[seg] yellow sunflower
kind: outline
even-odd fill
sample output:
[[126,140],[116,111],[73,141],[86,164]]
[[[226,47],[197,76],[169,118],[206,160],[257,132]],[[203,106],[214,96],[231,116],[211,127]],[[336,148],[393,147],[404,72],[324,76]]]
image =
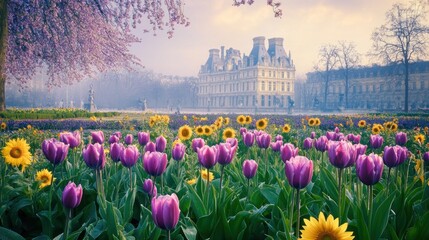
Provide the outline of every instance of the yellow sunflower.
[[380,129],[375,123],[372,128],[372,134],[375,134],[373,135],[378,134],[380,133]]
[[223,121],[220,121],[216,120],[213,125],[217,126],[216,127],[216,129],[218,129],[222,127],[222,125]]
[[195,130],[196,134],[199,135],[199,136],[204,134],[204,130],[203,126],[199,126],[201,125],[197,126],[196,125]]
[[212,172],[209,172],[209,175],[207,175],[207,169],[202,169],[200,173],[201,173],[201,177],[202,179],[207,181],[208,179],[211,182],[214,178],[214,176]]
[[192,185],[196,183],[197,182],[197,178],[192,178],[194,179],[187,180],[187,183],[190,185]]
[[213,131],[213,128],[211,126],[205,125],[203,126],[204,134],[204,135],[208,136],[212,135]]
[[242,125],[246,124],[246,117],[244,115],[240,115],[236,117],[238,118],[236,119],[238,124]]
[[91,116],[90,119],[90,120],[94,122],[98,120],[97,119],[95,116]]
[[42,170],[37,172],[36,175],[35,180],[40,182],[39,189],[40,187],[40,189],[45,187],[51,185],[51,184],[53,180],[52,178],[53,178],[52,172],[47,170],[48,169],[42,169]]
[[156,119],[152,117],[149,119],[149,125],[151,128],[155,125],[156,121]]
[[309,118],[308,121],[308,125],[311,126],[315,126],[316,122],[317,121],[313,118]]
[[29,123],[27,126],[27,129],[31,129],[32,127]]
[[267,127],[268,123],[268,119],[267,118],[263,118],[256,121],[256,128],[259,130],[263,130]]
[[289,124],[284,124],[283,128],[282,126],[282,131],[283,133],[287,133],[290,132],[291,128]]
[[416,142],[420,144],[424,144],[425,140],[425,136],[422,134],[418,134],[414,136],[414,138],[415,142]]
[[5,130],[7,128],[7,124],[4,122],[2,122],[0,128],[2,129],[0,130]]
[[192,136],[192,131],[191,127],[187,126],[189,125],[184,125],[179,128],[178,135],[179,139],[183,141],[186,140],[190,139]]
[[185,121],[189,120],[188,119],[188,118],[185,114],[183,117],[184,122]]
[[366,123],[367,124],[365,120],[360,120],[358,123],[358,127],[362,128],[366,127]]
[[385,128],[390,130],[392,126],[393,122],[392,122],[388,121],[390,122],[385,122],[384,125]]
[[233,128],[229,127],[225,129],[224,129],[222,137],[225,141],[228,138],[235,138],[236,134],[236,132]]
[[223,123],[224,125],[228,125],[230,122],[230,118],[228,117],[223,118],[224,122]]
[[320,126],[321,122],[322,121],[318,118],[315,118],[315,126]]
[[396,132],[398,129],[398,125],[396,123],[392,123],[391,127],[390,128],[391,131]]
[[245,116],[245,122],[246,124],[250,124],[252,121],[252,117],[250,115],[246,115],[248,116]]
[[334,219],[334,217],[330,214],[326,220],[324,214],[320,212],[318,220],[310,216],[310,220],[304,219],[305,224],[301,232],[301,240],[323,240],[327,239],[346,240],[350,240],[354,239],[353,232],[346,232],[348,224],[349,223],[345,223],[339,226],[339,218]]
[[3,147],[2,151],[3,159],[4,157],[6,163],[13,166],[20,166],[22,167],[22,171],[24,171],[27,166],[31,164],[31,158],[30,147],[26,141],[27,140],[23,139],[17,138],[19,139],[12,139],[7,142],[5,147]]

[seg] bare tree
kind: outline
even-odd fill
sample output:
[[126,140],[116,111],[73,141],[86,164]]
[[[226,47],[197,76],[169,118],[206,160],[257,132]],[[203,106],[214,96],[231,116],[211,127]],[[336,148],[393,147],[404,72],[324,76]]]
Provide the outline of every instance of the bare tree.
[[338,54],[339,50],[337,46],[329,44],[321,47],[319,51],[319,61],[317,65],[318,66],[315,66],[316,71],[319,72],[324,80],[324,91],[323,110],[327,110],[327,101],[328,89],[330,77],[331,70],[332,70],[337,66],[339,61]]
[[427,13],[425,5],[422,1],[416,1],[407,6],[400,4],[394,4],[392,8],[386,13],[386,22],[378,28],[376,28],[372,35],[373,44],[372,51],[370,54],[380,59],[386,64],[399,63],[403,66],[404,72],[405,98],[404,107],[404,111],[408,113],[409,107],[408,99],[409,95],[409,64],[413,61],[425,56],[427,54],[429,27],[424,24]]
[[348,102],[349,82],[349,73],[350,69],[356,67],[359,61],[359,55],[354,44],[350,42],[340,41],[338,44],[338,54],[339,68],[342,73],[343,73],[345,80],[345,107],[348,108],[349,106]]

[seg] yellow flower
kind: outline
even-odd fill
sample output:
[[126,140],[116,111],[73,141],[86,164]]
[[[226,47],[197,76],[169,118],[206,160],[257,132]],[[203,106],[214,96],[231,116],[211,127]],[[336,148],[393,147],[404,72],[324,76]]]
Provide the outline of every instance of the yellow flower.
[[396,132],[398,129],[398,125],[397,124],[393,122],[390,128],[391,131]]
[[212,172],[209,172],[209,175],[207,175],[207,169],[202,169],[201,172],[201,177],[202,179],[207,181],[208,179],[211,182],[214,178],[214,176]]
[[360,120],[358,123],[358,127],[362,128],[366,127],[366,123],[367,124],[365,120]]
[[192,131],[191,127],[187,126],[189,125],[184,125],[179,128],[178,135],[179,139],[185,141],[183,140],[187,140],[191,138],[192,136]]
[[134,131],[135,130],[134,126],[131,126],[130,129],[130,131]]
[[92,121],[97,121],[97,118],[95,116],[91,116],[90,119]]
[[256,128],[259,130],[263,130],[267,127],[268,123],[268,119],[267,118],[263,118],[256,121]]
[[22,171],[24,171],[27,166],[31,164],[31,158],[30,147],[27,143],[25,139],[21,139],[19,138],[17,139],[12,139],[7,142],[5,147],[3,147],[2,151],[3,159],[4,157],[6,163],[13,166],[20,166],[22,167]]
[[27,129],[31,129],[33,127],[30,125],[31,124],[27,125]]
[[316,121],[315,123],[316,120],[314,118],[310,118],[309,120],[308,118],[308,125],[311,126],[315,126]]
[[189,120],[188,119],[188,118],[185,114],[183,117],[184,122],[185,121]]
[[224,120],[223,124],[226,125],[228,125],[230,122],[230,118],[228,117],[226,117],[222,120]]
[[373,125],[372,130],[372,134],[379,134],[380,133],[380,129],[375,125]]
[[216,120],[213,125],[217,126],[216,127],[216,129],[218,129],[222,127],[223,120],[219,121],[220,120]]
[[189,180],[186,182],[190,185],[192,185],[196,183],[197,182],[197,178],[194,178]]
[[199,136],[204,134],[204,128],[203,127],[199,125],[200,126],[196,126],[195,129],[196,134],[199,135]]
[[315,122],[315,126],[320,126],[321,122],[322,121],[318,118],[314,118]]
[[246,124],[250,124],[252,121],[252,117],[250,115],[246,115],[248,116],[245,116],[245,122]]
[[283,133],[287,133],[290,132],[291,128],[289,124],[284,124],[283,128],[282,126],[282,131]]
[[40,189],[50,185],[53,181],[53,177],[52,172],[51,172],[46,169],[42,169],[42,170],[37,172],[36,175],[35,179],[36,181],[40,181],[39,189],[40,187]]
[[238,124],[242,125],[246,124],[246,117],[244,115],[240,115],[236,117],[238,118],[236,119]]
[[225,129],[224,129],[222,137],[225,141],[228,138],[235,138],[236,134],[235,130],[233,128],[229,127]]
[[151,128],[155,125],[156,121],[154,117],[150,117],[149,121],[149,125]]
[[7,124],[4,122],[2,122],[0,128],[2,129],[0,130],[5,130],[7,128]]
[[345,223],[339,226],[339,218],[334,219],[334,217],[330,214],[326,220],[324,214],[320,212],[318,220],[310,216],[310,220],[304,219],[305,224],[301,232],[301,240],[323,240],[327,239],[338,240],[350,240],[354,239],[353,232],[346,232],[348,224],[349,223]]
[[420,144],[424,144],[425,140],[425,136],[422,134],[418,134],[414,136],[414,138],[415,142],[416,142]]
[[204,134],[204,135],[208,136],[212,135],[213,131],[213,128],[211,126],[205,125],[203,126]]

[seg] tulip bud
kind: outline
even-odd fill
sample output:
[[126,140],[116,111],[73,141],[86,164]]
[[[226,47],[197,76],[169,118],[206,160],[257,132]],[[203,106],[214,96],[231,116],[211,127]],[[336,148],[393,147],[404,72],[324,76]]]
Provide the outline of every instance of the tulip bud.
[[91,143],[93,144],[98,143],[102,145],[104,142],[104,133],[101,131],[92,131],[91,134],[92,140],[91,138]]
[[258,165],[256,161],[252,160],[246,160],[243,162],[242,169],[243,173],[246,178],[249,179],[253,178],[256,174],[258,167]]
[[135,165],[138,159],[140,154],[136,146],[132,145],[129,145],[129,146],[125,148],[121,151],[120,158],[122,165],[128,168],[130,168]]
[[210,147],[206,145],[201,148],[199,148],[197,152],[198,154],[198,159],[200,164],[204,167],[208,169],[211,169],[217,162],[217,150],[216,146],[214,146]]
[[249,147],[253,146],[255,139],[255,134],[249,131],[244,133],[243,134],[242,136],[244,144],[248,147]]
[[333,165],[338,168],[342,169],[353,165],[355,160],[356,160],[356,150],[350,142],[344,141],[329,141],[328,144],[328,156],[331,163]]
[[305,138],[303,144],[303,148],[307,150],[312,148],[313,146],[313,139],[309,138]]
[[62,195],[62,203],[65,208],[70,209],[76,208],[80,203],[82,199],[83,192],[82,187],[80,184],[77,187],[74,182],[69,182],[64,189]]
[[403,132],[398,132],[395,137],[395,142],[397,145],[404,146],[406,144],[407,140],[407,134]]
[[393,146],[391,147],[387,146],[384,148],[383,159],[384,164],[390,168],[395,167],[400,165],[406,160],[408,151],[405,147],[397,146]]
[[185,154],[186,150],[186,146],[182,143],[176,143],[173,147],[171,151],[172,158],[177,161],[178,161],[182,160]]
[[124,148],[124,146],[120,143],[112,143],[110,146],[110,156],[113,161],[116,162],[120,161],[120,157],[121,153]]
[[131,134],[127,134],[125,138],[125,144],[130,145],[132,144],[133,140],[133,135]]
[[111,135],[109,138],[108,143],[109,141],[109,144],[115,143],[119,143],[120,140],[118,136],[116,135]]
[[145,152],[154,152],[156,151],[156,147],[155,143],[151,142],[148,142],[145,147]]
[[80,132],[76,130],[72,133],[68,132],[60,133],[60,141],[66,144],[69,144],[69,147],[73,149],[79,146],[81,142],[81,137]]
[[156,145],[156,151],[160,152],[164,152],[164,151],[166,147],[167,141],[163,136],[160,136],[156,138],[156,142],[155,147]]
[[228,143],[220,143],[217,148],[217,153],[218,163],[222,165],[225,165],[230,164],[234,157],[237,149],[237,146],[233,147]]
[[238,142],[237,138],[227,138],[225,141],[225,142],[230,144],[232,148],[233,147],[238,146]]
[[364,155],[360,155],[357,160],[356,165],[356,172],[358,176],[362,183],[366,185],[373,185],[377,183],[381,178],[383,171],[383,161],[381,157],[372,153],[368,156]]
[[378,135],[370,135],[370,146],[374,149],[380,148],[383,144],[384,139],[383,138],[383,137],[377,134]]
[[425,152],[423,155],[423,159],[426,163],[427,162],[429,161],[429,152]]
[[175,193],[169,195],[163,195],[156,197],[152,198],[151,204],[152,208],[152,217],[156,225],[160,228],[166,230],[171,230],[175,228],[179,220],[180,212],[179,201]]
[[141,146],[146,146],[146,144],[150,142],[150,134],[147,132],[138,132],[138,141]]
[[278,140],[275,142],[270,143],[270,145],[271,149],[275,152],[280,152],[282,145],[283,145],[283,141],[282,140]]
[[194,138],[192,141],[192,148],[194,152],[197,152],[198,148],[200,148],[204,146],[205,144],[205,143],[204,139],[200,138]]
[[105,165],[105,157],[104,150],[102,145],[98,143],[94,143],[96,144],[88,144],[86,148],[84,149],[82,154],[84,160],[88,167],[92,168],[93,169],[103,169]]
[[153,152],[146,151],[146,152],[143,157],[143,166],[146,172],[152,176],[159,176],[163,174],[166,168],[168,162],[166,153],[156,152],[157,151]]
[[65,158],[66,158],[68,153],[69,145],[59,141],[53,138],[45,140],[42,143],[42,151],[45,156],[52,164],[57,165],[63,162]]
[[148,194],[152,196],[150,197],[156,197],[157,193],[157,189],[154,183],[151,179],[146,179],[143,184],[143,191]]
[[307,186],[310,182],[312,178],[313,174],[313,162],[307,158],[303,156],[296,156],[285,162],[285,173],[287,178],[290,185],[296,189],[301,189]]
[[262,133],[256,137],[256,141],[259,148],[266,149],[270,146],[271,140],[271,135],[270,135],[266,133]]
[[287,143],[283,145],[280,150],[281,158],[284,163],[294,157],[298,155],[299,148],[296,148],[293,144],[289,143]]
[[328,148],[327,144],[328,142],[328,138],[326,136],[323,136],[319,137],[316,141],[315,146],[317,150],[321,152],[325,152]]

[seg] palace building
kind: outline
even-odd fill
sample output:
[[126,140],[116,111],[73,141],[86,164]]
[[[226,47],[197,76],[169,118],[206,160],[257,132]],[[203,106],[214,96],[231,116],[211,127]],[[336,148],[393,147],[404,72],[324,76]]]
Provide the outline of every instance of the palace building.
[[234,110],[242,109],[242,111],[279,111],[286,110],[289,106],[293,106],[295,73],[295,67],[291,58],[290,51],[287,55],[283,45],[283,38],[274,38],[268,39],[268,51],[266,48],[265,41],[265,37],[255,37],[253,40],[253,47],[249,55],[241,54],[239,50],[231,48],[225,50],[223,46],[219,49],[210,49],[208,58],[205,64],[201,66],[197,83],[197,107],[205,109]]

